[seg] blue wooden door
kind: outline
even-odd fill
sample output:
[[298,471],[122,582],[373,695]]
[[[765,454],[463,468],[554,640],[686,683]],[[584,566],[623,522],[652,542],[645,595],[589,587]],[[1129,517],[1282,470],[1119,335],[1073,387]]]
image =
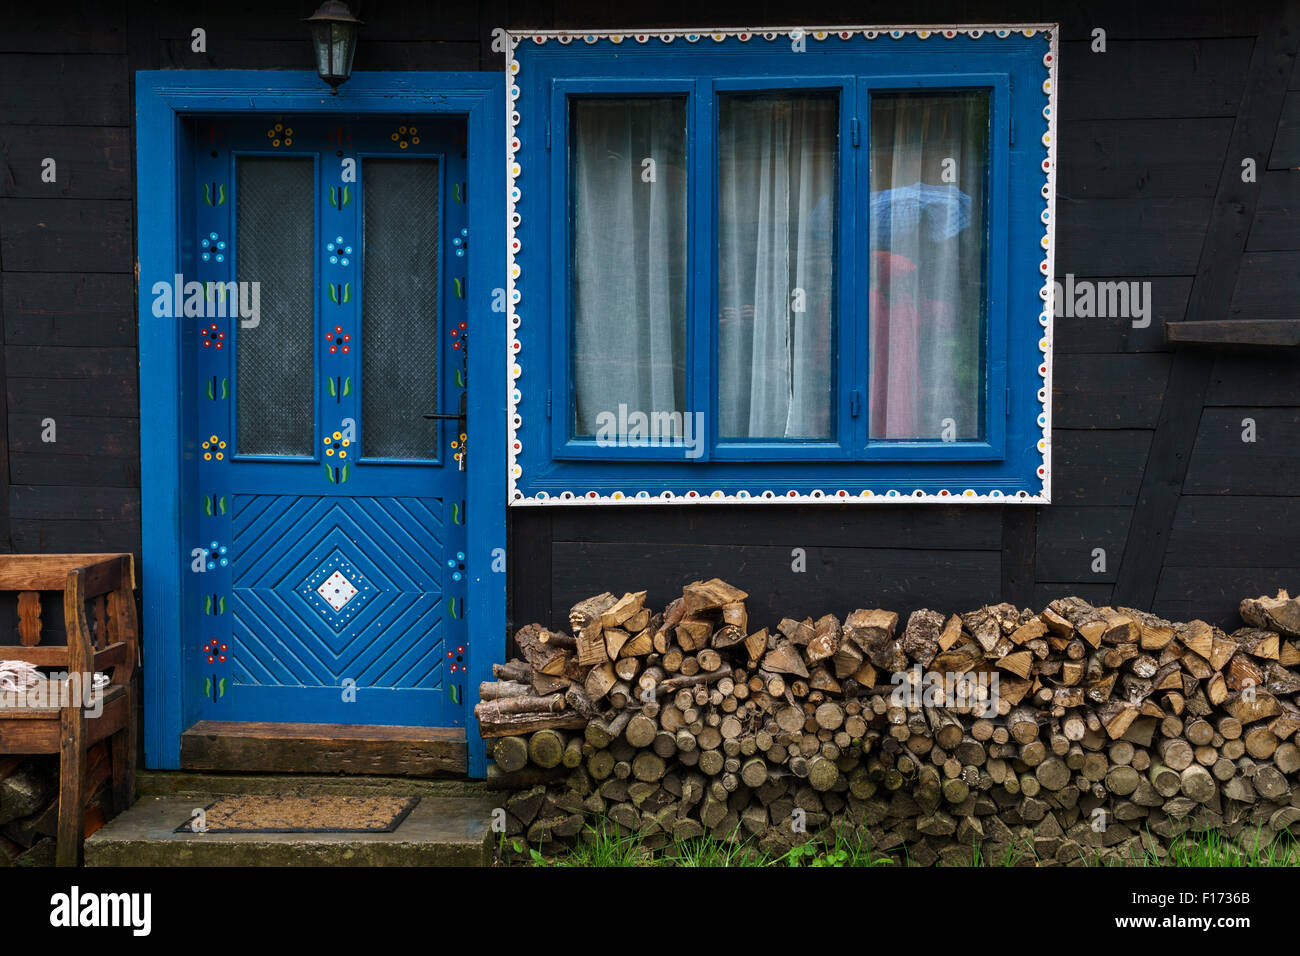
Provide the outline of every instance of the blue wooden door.
[[184,302],[191,400],[187,444],[197,458],[200,539],[190,551],[198,587],[185,641],[202,677],[198,719],[443,726],[463,725],[465,495],[463,399],[466,382],[465,276],[468,250],[464,125],[458,121],[268,116],[253,119],[195,121],[191,131],[193,173],[192,244],[186,258],[201,285],[201,303]]

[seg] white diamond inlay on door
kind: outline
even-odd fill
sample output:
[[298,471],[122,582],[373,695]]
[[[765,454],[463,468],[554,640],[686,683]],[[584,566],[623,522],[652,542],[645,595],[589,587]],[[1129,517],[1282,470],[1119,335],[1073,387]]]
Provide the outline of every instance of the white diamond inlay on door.
[[337,612],[349,603],[359,591],[346,576],[336,570],[316,589],[318,594]]

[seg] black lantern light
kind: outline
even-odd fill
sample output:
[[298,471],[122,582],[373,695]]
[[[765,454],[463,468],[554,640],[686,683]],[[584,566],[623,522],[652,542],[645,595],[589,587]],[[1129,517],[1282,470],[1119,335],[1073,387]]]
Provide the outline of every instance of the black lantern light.
[[358,25],[362,22],[354,17],[348,5],[342,0],[325,0],[310,18],[305,20],[309,24],[318,73],[321,78],[332,87],[332,92],[337,93],[337,87],[350,77],[356,45]]

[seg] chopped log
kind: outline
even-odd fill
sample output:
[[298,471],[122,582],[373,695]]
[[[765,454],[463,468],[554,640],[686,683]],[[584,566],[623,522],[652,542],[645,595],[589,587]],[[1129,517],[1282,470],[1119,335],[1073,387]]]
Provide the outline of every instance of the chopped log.
[[707,671],[691,676],[685,676],[666,679],[659,684],[658,688],[659,694],[671,694],[684,687],[692,687],[713,682],[731,675],[732,670],[729,665],[725,665],[714,671]]
[[702,670],[711,672],[719,669],[722,665],[723,661],[721,655],[715,650],[711,648],[704,648],[695,656]]
[[1212,799],[1217,792],[1218,788],[1214,777],[1202,766],[1194,764],[1181,771],[1181,791],[1184,796],[1199,803],[1205,803]]
[[714,578],[707,581],[697,581],[682,587],[682,598],[686,614],[719,609],[725,605],[744,601],[749,595],[742,590],[734,587],[718,578]]
[[843,626],[843,637],[855,643],[867,655],[892,639],[898,623],[897,613],[880,609],[859,609],[850,613]]
[[1171,797],[1179,791],[1181,784],[1181,778],[1179,772],[1160,762],[1153,762],[1147,772],[1148,779],[1159,795],[1166,798]]
[[851,641],[841,640],[837,649],[832,657],[832,665],[835,677],[841,679],[852,677],[861,666],[863,659],[862,651]]
[[569,615],[570,628],[575,631],[579,631],[590,624],[600,620],[605,611],[614,605],[617,600],[613,594],[608,592],[602,593],[579,602],[571,608]]
[[947,623],[943,615],[931,610],[919,610],[911,614],[899,643],[904,653],[914,661],[927,668],[940,651],[940,639],[943,635]]
[[1203,658],[1208,659],[1213,651],[1214,629],[1204,621],[1196,620],[1175,627],[1176,638],[1185,648]]
[[1168,738],[1158,742],[1157,749],[1160,754],[1162,762],[1171,770],[1180,772],[1190,766],[1194,759],[1194,753],[1190,745],[1184,740],[1180,738]]
[[821,704],[816,708],[814,718],[818,727],[832,731],[836,730],[843,725],[845,716],[843,709],[838,703],[828,701]]
[[652,751],[641,751],[632,762],[632,774],[637,780],[645,782],[656,782],[663,778],[666,771],[665,760]]
[[1275,697],[1263,689],[1250,687],[1249,692],[1235,692],[1223,701],[1223,710],[1240,721],[1244,725],[1276,715],[1282,711]]
[[838,649],[841,642],[841,624],[833,614],[828,614],[817,620],[814,626],[815,635],[807,644],[805,651],[807,662],[811,664],[828,659],[834,655]]
[[1268,727],[1257,724],[1245,731],[1244,740],[1247,753],[1252,757],[1258,759],[1267,759],[1271,757],[1277,748],[1279,740]]
[[647,591],[633,592],[626,593],[600,615],[601,624],[604,629],[617,628],[643,608]]
[[566,738],[553,729],[541,729],[531,735],[528,745],[528,755],[531,762],[540,768],[547,769],[559,766],[563,757],[567,742]]
[[[614,660],[619,657],[623,648],[631,637],[630,633],[622,628],[604,628],[604,636],[605,652],[609,660]],[[592,663],[600,663],[598,660]]]
[[808,761],[807,770],[807,779],[814,790],[821,792],[830,790],[838,780],[840,775],[839,770],[835,763],[818,754]]
[[617,711],[607,719],[596,718],[587,722],[585,729],[585,740],[595,748],[603,748],[607,747],[622,734],[624,729],[636,712],[629,710]]
[[1271,598],[1265,596],[1243,599],[1239,606],[1239,612],[1243,620],[1255,628],[1271,631],[1293,638],[1300,638],[1300,602],[1290,597],[1287,591],[1281,589],[1276,596]]
[[777,631],[793,643],[799,646],[805,646],[816,636],[811,617],[801,621],[797,621],[791,618],[783,618],[777,627]]
[[604,697],[617,682],[617,677],[611,664],[605,663],[591,668],[587,675],[584,685],[585,693],[590,700],[595,701]]
[[524,697],[533,695],[533,689],[529,683],[514,681],[498,681],[488,682],[480,682],[479,689],[479,696],[481,700],[488,701],[513,697]]
[[682,620],[677,626],[675,630],[677,641],[682,650],[689,653],[708,646],[712,631],[712,625],[707,621],[687,618]]
[[1232,638],[1240,645],[1241,649],[1255,657],[1271,660],[1277,660],[1280,652],[1280,643],[1278,634],[1271,631],[1250,628],[1239,630],[1233,633]]
[[774,649],[766,654],[762,660],[762,667],[766,670],[777,673],[786,674],[793,674],[804,678],[808,677],[808,671],[797,648],[789,640],[781,640]]
[[[545,696],[555,693],[564,693],[573,682],[567,677],[560,675],[549,675],[533,672],[531,678],[531,685],[538,696]],[[566,669],[570,665],[576,663],[576,659],[570,655]]]
[[577,642],[576,638],[570,635],[554,631],[544,630],[538,636],[539,642],[550,645],[557,648],[569,651],[576,651],[577,647]]
[[481,720],[495,721],[507,715],[532,713],[537,714],[559,713],[567,707],[563,695],[555,694],[547,697],[515,697],[482,701],[475,706],[475,715]]
[[518,630],[515,636],[515,642],[534,673],[554,676],[562,674],[570,655],[562,649],[540,640],[542,634],[548,632],[537,624],[528,624]]
[[744,644],[751,665],[759,661],[767,649],[768,634],[767,629],[764,628],[746,637]]
[[570,712],[553,714],[531,712],[522,714],[511,714],[492,719],[479,718],[479,730],[481,737],[492,738],[523,734],[542,729],[570,730],[581,730],[588,725],[587,719],[579,714]]
[[500,681],[519,682],[528,682],[531,678],[531,668],[526,661],[515,659],[504,663],[492,665],[493,677]]
[[616,675],[621,682],[632,682],[636,677],[641,667],[641,663],[639,659],[634,657],[623,657],[613,662],[613,667]]
[[504,772],[511,773],[523,769],[528,763],[529,758],[527,741],[521,736],[511,736],[497,739],[492,748],[491,754],[496,765]]
[[629,638],[619,651],[619,658],[643,657],[649,654],[654,650],[653,641],[653,633],[650,627],[645,627]]
[[577,735],[568,738],[562,758],[561,763],[565,768],[572,769],[579,767],[583,760],[583,738]]
[[644,714],[638,713],[630,719],[624,731],[625,738],[630,745],[639,749],[649,747],[654,740],[659,729],[657,723],[652,719]]
[[1028,678],[1032,662],[1032,653],[1027,650],[1020,650],[1002,657],[996,661],[996,666],[1012,673],[1021,678]]
[[1097,713],[1103,724],[1107,735],[1113,740],[1123,736],[1138,715],[1138,709],[1133,705],[1124,701],[1109,701],[1098,708]]

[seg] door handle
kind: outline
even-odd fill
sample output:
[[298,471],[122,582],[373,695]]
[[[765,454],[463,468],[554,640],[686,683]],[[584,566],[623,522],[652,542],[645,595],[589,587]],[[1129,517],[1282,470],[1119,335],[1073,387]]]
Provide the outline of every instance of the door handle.
[[[460,409],[458,413],[424,413],[423,418],[427,420],[449,420],[457,422],[457,437],[467,434],[466,395],[463,391],[460,397]],[[467,452],[466,443],[462,442],[461,452],[458,464],[460,471],[465,471]]]

